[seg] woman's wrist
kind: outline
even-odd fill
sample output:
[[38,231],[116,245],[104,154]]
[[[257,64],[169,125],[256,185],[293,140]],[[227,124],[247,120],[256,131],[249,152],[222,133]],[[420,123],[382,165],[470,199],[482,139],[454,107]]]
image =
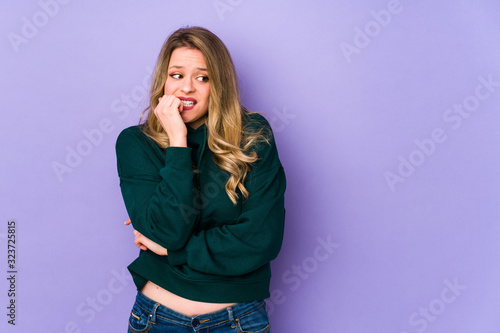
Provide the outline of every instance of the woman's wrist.
[[187,147],[187,138],[185,137],[182,137],[178,138],[173,138],[169,140],[169,146],[172,147]]

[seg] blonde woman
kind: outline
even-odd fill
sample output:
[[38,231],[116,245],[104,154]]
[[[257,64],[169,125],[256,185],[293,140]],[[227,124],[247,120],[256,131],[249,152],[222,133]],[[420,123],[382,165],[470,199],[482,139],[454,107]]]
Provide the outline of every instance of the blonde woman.
[[121,189],[127,211],[134,229],[135,243],[141,250],[137,259],[128,267],[139,292],[130,316],[128,332],[271,332],[263,299],[269,297],[270,263],[279,253],[283,238],[285,177],[268,121],[258,114],[247,111],[240,103],[236,73],[228,50],[219,38],[204,28],[192,27],[178,29],[164,43],[155,68],[147,117],[142,124],[124,129],[117,138],[116,149]]

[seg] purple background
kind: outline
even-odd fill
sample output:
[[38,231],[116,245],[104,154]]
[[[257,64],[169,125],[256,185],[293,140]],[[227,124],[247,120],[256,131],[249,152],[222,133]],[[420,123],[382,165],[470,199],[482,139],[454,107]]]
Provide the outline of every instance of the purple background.
[[[264,112],[275,130],[279,151],[288,177],[286,234],[280,256],[273,263],[272,297],[268,302],[274,332],[407,332],[500,332],[500,278],[499,171],[500,71],[500,1],[491,0],[314,1],[215,0],[182,1],[92,1],[44,0],[40,1],[2,1],[0,8],[0,84],[2,88],[0,240],[2,276],[7,276],[7,221],[17,220],[17,326],[7,325],[7,278],[0,278],[0,332],[124,332],[136,291],[125,268],[137,255],[131,227],[122,226],[127,217],[119,189],[114,148],[116,137],[123,128],[137,123],[145,104],[144,87],[164,39],[177,28],[185,24],[206,26],[224,41],[232,53],[240,79],[244,104],[251,110]],[[388,171],[396,181],[391,185],[386,179]],[[321,244],[334,243],[326,250]]]

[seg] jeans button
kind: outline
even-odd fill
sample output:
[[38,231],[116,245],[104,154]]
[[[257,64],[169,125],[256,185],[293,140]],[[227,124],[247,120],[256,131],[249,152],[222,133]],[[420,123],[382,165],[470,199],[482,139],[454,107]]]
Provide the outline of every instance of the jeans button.
[[199,319],[196,318],[192,320],[192,325],[193,327],[197,327],[200,323]]

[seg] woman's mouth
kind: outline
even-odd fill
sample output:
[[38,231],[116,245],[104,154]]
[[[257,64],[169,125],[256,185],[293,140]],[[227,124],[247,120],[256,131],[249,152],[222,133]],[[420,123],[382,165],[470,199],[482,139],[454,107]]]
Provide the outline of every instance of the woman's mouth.
[[190,110],[194,108],[194,107],[197,103],[196,99],[188,97],[179,97],[183,106],[183,110]]

